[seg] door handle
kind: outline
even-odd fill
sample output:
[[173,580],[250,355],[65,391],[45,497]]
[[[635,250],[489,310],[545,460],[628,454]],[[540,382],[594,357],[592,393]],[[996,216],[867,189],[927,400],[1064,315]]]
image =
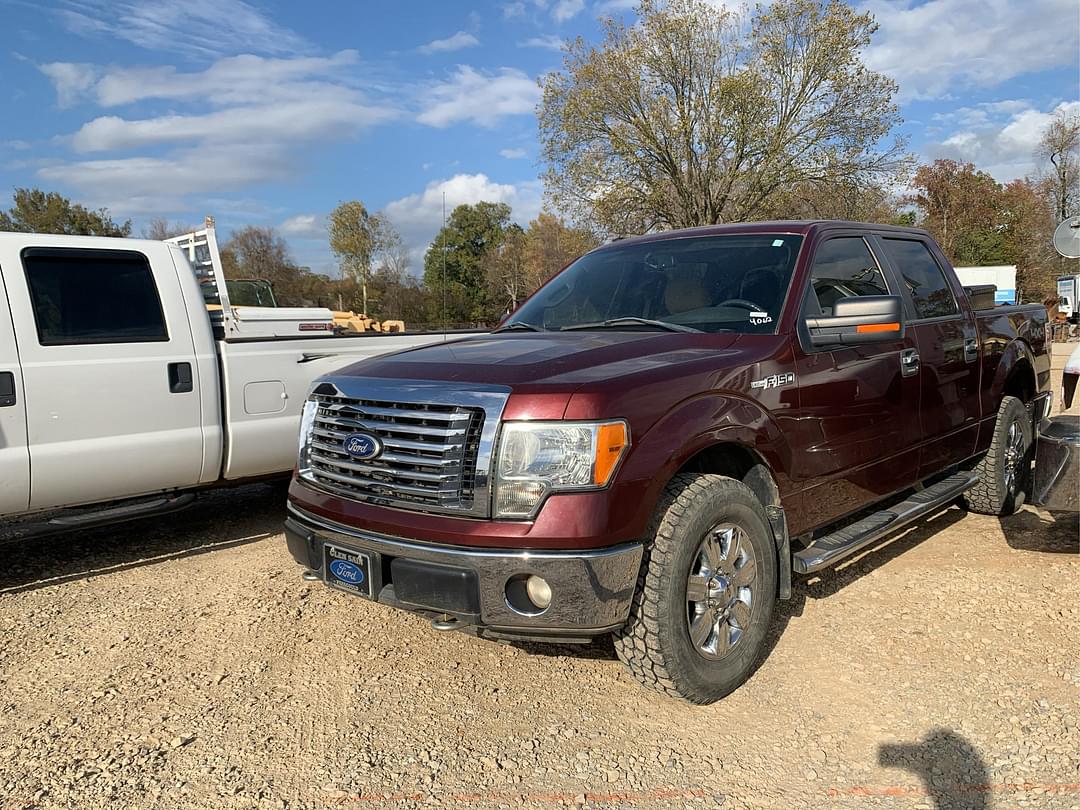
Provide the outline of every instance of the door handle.
[[900,363],[902,374],[904,377],[913,376],[918,373],[920,365],[920,357],[917,349],[903,349],[900,354]]
[[171,393],[184,393],[193,391],[193,378],[191,364],[188,362],[175,362],[168,365],[168,371],[169,389]]
[[0,372],[0,407],[11,407],[15,405],[17,401],[14,372]]
[[965,362],[970,363],[974,362],[978,359],[979,351],[979,346],[977,338],[965,338],[964,343],[964,356]]

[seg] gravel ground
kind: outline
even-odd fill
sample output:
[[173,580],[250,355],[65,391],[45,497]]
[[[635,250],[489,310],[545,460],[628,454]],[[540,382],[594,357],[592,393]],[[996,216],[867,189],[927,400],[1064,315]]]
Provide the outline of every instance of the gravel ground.
[[0,807],[293,808],[407,806],[549,806],[787,808],[1080,808],[1080,530],[1077,519],[1031,509],[1005,521],[947,510],[817,579],[796,583],[795,598],[781,608],[770,655],[749,683],[718,705],[690,707],[640,689],[615,659],[609,642],[580,647],[509,646],[436,631],[419,618],[302,581],[278,531],[283,516],[281,488],[258,485],[208,494],[194,508],[169,518],[9,546],[0,580]]

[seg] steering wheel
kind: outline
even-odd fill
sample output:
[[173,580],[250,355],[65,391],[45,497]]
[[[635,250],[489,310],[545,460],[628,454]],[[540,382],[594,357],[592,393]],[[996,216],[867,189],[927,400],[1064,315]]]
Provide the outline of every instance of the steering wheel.
[[765,312],[768,310],[756,303],[742,298],[734,298],[723,301],[717,305],[721,307],[726,306],[736,306],[759,312]]

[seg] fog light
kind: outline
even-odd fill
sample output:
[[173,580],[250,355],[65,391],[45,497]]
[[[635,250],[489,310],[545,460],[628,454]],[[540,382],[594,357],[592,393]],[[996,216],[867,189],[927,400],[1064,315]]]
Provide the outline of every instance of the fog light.
[[542,578],[533,574],[526,581],[526,589],[529,599],[535,606],[541,610],[545,610],[551,603],[552,595],[551,589],[548,583]]

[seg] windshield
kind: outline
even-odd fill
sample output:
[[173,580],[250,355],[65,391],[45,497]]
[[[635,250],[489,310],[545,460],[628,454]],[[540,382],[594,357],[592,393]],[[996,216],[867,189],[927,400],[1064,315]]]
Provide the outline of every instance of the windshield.
[[501,328],[532,328],[553,331],[576,329],[663,329],[670,331],[773,333],[803,237],[786,234],[757,234],[682,238],[602,249],[578,259],[519,308]]

